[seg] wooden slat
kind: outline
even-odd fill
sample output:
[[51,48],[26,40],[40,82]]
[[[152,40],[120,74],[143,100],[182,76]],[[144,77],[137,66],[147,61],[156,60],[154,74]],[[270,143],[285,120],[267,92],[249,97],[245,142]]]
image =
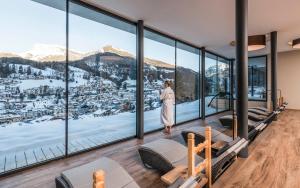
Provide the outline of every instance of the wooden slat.
[[211,147],[217,150],[219,150],[223,148],[227,143],[228,142],[222,141],[218,141],[214,143],[214,145],[213,143]]
[[8,171],[16,168],[17,167],[16,162],[16,155],[13,153],[11,153],[7,155],[6,156],[5,171]]
[[3,156],[2,154],[0,157],[0,173],[4,172],[5,158],[4,154]]
[[43,147],[45,148],[41,148],[42,153],[44,154],[46,159],[48,160],[56,157],[55,156],[51,151],[50,151],[48,147]]
[[71,153],[75,152],[80,151],[72,142],[74,141],[70,142],[72,141],[70,141],[68,146],[70,151],[71,151]]
[[24,152],[27,160],[28,165],[33,164],[39,161],[37,159],[33,152],[33,150],[27,150]]
[[33,150],[33,152],[38,162],[41,162],[46,160],[46,158],[44,154],[40,148],[37,148]]
[[61,155],[65,155],[65,144],[59,144],[57,145],[56,146],[56,147],[61,154]]
[[174,183],[177,179],[187,173],[187,166],[181,165],[176,167],[175,168],[167,173],[161,177],[161,180],[168,185],[170,185]]
[[199,145],[195,147],[195,151],[193,152],[197,153],[201,153],[199,152],[203,151],[203,148],[204,150],[207,144],[206,140],[205,142],[198,144]]
[[89,141],[91,145],[96,146],[99,144],[94,140],[90,138],[87,138],[87,141]]
[[27,166],[27,160],[25,154],[24,156],[24,152],[17,152],[16,155],[16,164],[17,168],[18,168],[22,167]]
[[207,159],[205,159],[205,160],[198,164],[195,168],[195,174],[201,173],[201,171],[205,169],[207,165]]

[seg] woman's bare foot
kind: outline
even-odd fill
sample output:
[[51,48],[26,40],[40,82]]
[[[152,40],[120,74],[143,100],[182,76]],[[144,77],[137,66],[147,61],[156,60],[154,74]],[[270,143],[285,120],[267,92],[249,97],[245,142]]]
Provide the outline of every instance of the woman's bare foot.
[[167,126],[168,134],[171,134],[171,126]]
[[169,126],[166,126],[164,130],[163,129],[163,133],[166,135],[169,135],[170,134],[170,130]]

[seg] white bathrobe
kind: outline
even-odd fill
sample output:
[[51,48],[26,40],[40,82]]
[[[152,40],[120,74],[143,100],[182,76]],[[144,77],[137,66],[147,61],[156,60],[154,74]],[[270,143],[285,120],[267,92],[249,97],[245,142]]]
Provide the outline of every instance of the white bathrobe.
[[172,126],[174,123],[174,112],[175,96],[173,90],[169,87],[168,87],[163,90],[162,91],[160,96],[160,100],[164,101],[163,102],[161,109],[161,123],[165,125],[166,126]]

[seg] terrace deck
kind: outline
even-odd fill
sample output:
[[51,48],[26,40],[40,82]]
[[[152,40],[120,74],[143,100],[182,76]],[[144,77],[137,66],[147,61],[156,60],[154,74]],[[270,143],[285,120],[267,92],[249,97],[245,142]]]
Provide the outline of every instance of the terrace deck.
[[[166,136],[160,132],[155,132],[145,136],[144,140],[133,139],[109,146],[77,155],[64,159],[55,161],[30,169],[4,177],[0,178],[0,187],[6,188],[15,187],[13,188],[22,187],[38,187],[53,188],[55,187],[55,183],[54,179],[63,171],[95,160],[102,156],[110,157],[120,163],[133,177],[141,187],[165,187],[163,183],[160,179],[160,175],[154,170],[145,169],[140,160],[137,150],[139,145],[145,143],[164,137],[173,139],[178,141],[183,142],[180,134],[182,130],[193,127],[202,126],[209,123],[214,128],[229,134],[232,132],[225,129],[216,123],[211,123],[212,121],[216,121],[216,118],[229,112],[208,117],[206,121],[198,120],[183,124],[183,125],[175,127],[171,136]],[[32,164],[36,159],[33,151],[30,152],[31,156],[26,152],[25,164],[27,159],[28,164],[30,158]],[[91,145],[96,144],[88,141],[88,140],[80,141],[81,144]],[[43,150],[46,156],[53,156],[53,155],[49,148],[46,153],[44,147]],[[41,150],[38,154],[43,156],[37,159],[44,159],[43,153]],[[61,151],[57,148],[56,152],[60,155]],[[77,146],[79,150],[79,144],[73,143],[72,144]],[[77,148],[73,147],[73,152]],[[61,149],[65,146],[60,145]],[[16,166],[16,163],[11,164]],[[11,159],[14,159],[13,155]]]

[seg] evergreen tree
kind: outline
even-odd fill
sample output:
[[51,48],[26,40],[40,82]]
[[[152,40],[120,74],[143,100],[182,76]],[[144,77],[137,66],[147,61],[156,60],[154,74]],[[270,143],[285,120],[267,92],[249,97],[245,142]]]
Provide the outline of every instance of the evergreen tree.
[[18,72],[19,74],[23,74],[24,73],[22,65],[20,66],[19,67],[19,71]]
[[19,98],[20,96],[20,101],[23,102],[24,98],[24,94],[22,93],[20,93]]
[[29,65],[27,68],[27,75],[31,75],[31,67]]
[[10,71],[9,64],[5,64],[4,69],[4,77],[7,77],[10,73]]
[[12,65],[11,73],[16,73],[16,71],[15,64]]

